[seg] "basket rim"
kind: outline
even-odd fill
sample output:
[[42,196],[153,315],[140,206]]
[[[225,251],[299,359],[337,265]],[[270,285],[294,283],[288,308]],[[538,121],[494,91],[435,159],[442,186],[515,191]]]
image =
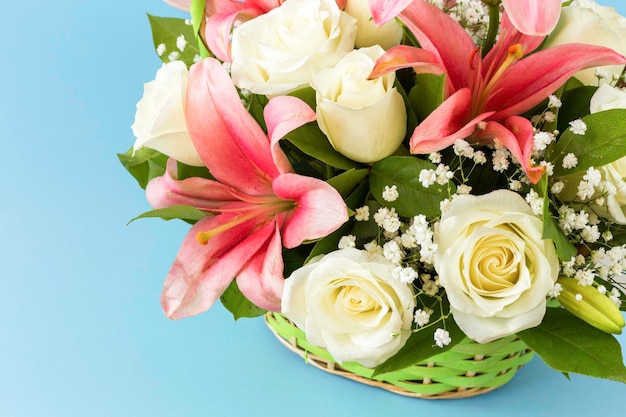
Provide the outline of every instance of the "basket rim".
[[[290,337],[286,335],[283,326],[289,326],[305,335],[297,326],[280,313],[269,312],[264,315],[264,321],[272,333],[284,346],[304,359],[306,363],[328,373],[407,397],[429,399],[456,399],[467,398],[488,393],[502,386],[511,379],[520,368],[532,359],[534,354],[524,343],[522,348],[513,352],[504,359],[514,359],[508,368],[497,373],[493,380],[497,383],[484,384],[488,386],[469,387],[450,385],[431,380],[427,377],[420,381],[403,379],[397,380],[387,380],[384,374],[373,379],[358,373],[358,367],[367,370],[371,375],[372,369],[363,367],[357,364],[357,369],[348,369],[335,361],[324,348],[306,349],[308,342],[297,336]],[[481,374],[469,371],[465,374],[453,379],[457,380],[460,378],[464,381],[477,381]],[[432,362],[423,364],[413,365],[422,368],[441,369],[446,367]],[[474,361],[471,357],[468,361]],[[324,357],[316,353],[321,353]],[[481,362],[485,358],[480,358]],[[519,342],[518,338],[515,342]]]

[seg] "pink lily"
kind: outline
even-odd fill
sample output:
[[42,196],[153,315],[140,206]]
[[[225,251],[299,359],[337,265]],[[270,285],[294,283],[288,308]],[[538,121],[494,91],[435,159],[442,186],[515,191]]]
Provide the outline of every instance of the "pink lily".
[[465,30],[440,9],[422,0],[413,0],[398,16],[415,35],[422,48],[399,46],[391,49],[379,59],[370,77],[374,78],[400,68],[413,67],[416,72],[446,73],[446,100],[415,128],[410,141],[411,152],[415,154],[429,153],[446,148],[461,138],[477,143],[499,143],[506,147],[521,164],[530,180],[537,184],[546,168],[532,165],[530,159],[533,147],[533,127],[527,119],[517,116],[531,109],[550,95],[575,73],[581,69],[602,65],[626,63],[626,58],[608,48],[579,44],[566,44],[528,55],[540,45],[545,37],[524,35],[517,30],[505,12],[500,27],[500,36],[495,46],[484,59]]
[[[520,32],[527,35],[536,36],[541,36],[546,35],[554,29],[559,19],[561,8],[561,0],[502,0],[502,4],[514,27]],[[414,0],[370,0],[370,6],[374,23],[381,25],[396,16],[410,4]],[[451,7],[456,1],[447,0],[446,7]]]
[[296,174],[277,142],[292,130],[315,119],[315,113],[303,102],[296,98],[284,96],[273,98],[265,108],[264,115],[268,131],[267,135],[245,109],[228,74],[217,59],[206,59],[190,68],[187,98],[186,116],[191,138],[200,156],[217,181],[201,178],[178,180],[175,161],[169,160],[166,174],[151,181],[147,188],[148,199],[155,209],[181,204],[191,205],[210,214],[193,225],[185,238],[165,281],[161,302],[167,316],[175,319],[200,313],[210,308],[235,277],[242,294],[262,308],[279,311],[283,284],[282,248],[294,248],[304,241],[324,237],[335,230],[348,219],[347,207],[338,192],[324,181]]
[[[231,62],[230,45],[231,32],[236,22],[246,21],[263,14],[281,5],[286,0],[206,0],[206,15],[208,19],[205,26],[204,39],[208,47],[216,57],[225,62]],[[183,10],[188,10],[192,0],[164,0],[169,4]],[[336,0],[336,2],[342,10],[345,6],[346,0]]]

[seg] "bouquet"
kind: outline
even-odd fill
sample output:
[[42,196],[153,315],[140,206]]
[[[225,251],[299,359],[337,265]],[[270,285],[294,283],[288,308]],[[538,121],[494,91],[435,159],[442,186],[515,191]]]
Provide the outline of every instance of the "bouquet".
[[[430,368],[449,352],[472,350],[472,361],[484,362],[496,345],[513,344],[517,361],[505,367],[518,369],[531,349],[554,369],[626,382],[626,371],[616,335],[622,332],[626,277],[626,93],[623,72],[626,61],[626,18],[590,0],[430,0],[165,0],[190,14],[189,20],[150,16],[155,48],[163,64],[139,101],[133,127],[136,144],[119,158],[145,191],[152,210],[138,216],[183,220],[191,226],[165,279],[161,302],[167,318],[177,319],[202,313],[219,300],[236,318],[266,315],[271,327],[307,354],[311,352],[370,381],[392,374],[406,383],[408,369],[421,364]],[[433,384],[432,376],[420,376],[420,384]],[[465,377],[476,377],[477,371],[463,371]]]

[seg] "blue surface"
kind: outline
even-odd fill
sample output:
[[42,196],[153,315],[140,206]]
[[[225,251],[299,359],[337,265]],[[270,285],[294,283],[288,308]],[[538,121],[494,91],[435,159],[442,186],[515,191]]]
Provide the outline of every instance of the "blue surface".
[[[239,321],[236,325],[220,305],[203,315],[175,322],[165,318],[158,303],[162,282],[187,228],[181,223],[144,220],[125,226],[129,219],[149,208],[144,197],[117,161],[116,153],[126,150],[135,141],[130,130],[135,104],[142,95],[142,83],[151,80],[160,64],[153,51],[146,14],[183,16],[158,0],[107,1],[71,0],[65,1],[33,0],[5,2],[2,7],[0,85],[0,139],[3,152],[0,215],[0,335],[0,417],[191,416],[398,416],[402,415],[471,416],[540,416],[573,415],[623,416],[622,400],[626,394],[626,385],[576,376],[569,381],[536,358],[506,386],[487,395],[466,400],[429,401],[404,398],[320,372],[281,347],[260,320]],[[626,16],[626,5],[619,0],[601,2],[613,4]]]

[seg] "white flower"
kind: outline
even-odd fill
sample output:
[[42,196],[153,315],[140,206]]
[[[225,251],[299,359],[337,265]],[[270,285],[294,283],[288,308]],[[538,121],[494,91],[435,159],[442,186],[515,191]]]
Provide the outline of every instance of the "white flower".
[[347,0],[345,6],[344,11],[354,17],[357,21],[356,46],[358,48],[367,47],[375,45],[379,45],[386,50],[399,44],[402,38],[403,32],[401,27],[394,18],[380,27],[373,23],[370,9],[369,0]]
[[578,163],[578,160],[574,153],[569,153],[564,156],[562,164],[563,168],[568,169],[570,169],[576,167]]
[[626,109],[626,91],[606,84],[604,84],[599,87],[590,100],[590,112],[593,114],[601,111],[613,109]]
[[354,18],[339,9],[334,0],[290,0],[266,13],[243,23],[233,30],[231,47],[232,63],[231,75],[235,84],[240,88],[245,88],[257,94],[274,95],[283,94],[308,85],[317,71],[333,66],[347,53],[353,49],[356,33],[356,22]]
[[435,331],[434,335],[434,339],[437,346],[441,347],[446,346],[451,343],[451,339],[448,331],[447,331],[443,329],[439,328]]
[[428,312],[421,309],[417,309],[414,315],[414,320],[416,324],[418,327],[422,327],[426,325],[430,320],[430,316],[432,315]]
[[550,95],[549,98],[549,107],[556,108],[560,108],[562,105],[562,103],[560,99],[554,95]]
[[356,209],[355,214],[355,220],[358,221],[368,221],[370,216],[370,213],[369,206],[365,205]]
[[355,361],[367,367],[374,367],[395,354],[405,343],[411,333],[415,303],[411,286],[391,278],[395,266],[380,256],[355,249],[343,249],[316,258],[296,271],[286,280],[282,300],[282,312],[306,333],[307,340],[312,344],[326,348],[339,363]]
[[396,185],[392,185],[391,187],[387,186],[386,185],[383,191],[382,196],[382,197],[385,201],[390,202],[396,201],[399,196],[399,193]]
[[[626,18],[617,13],[614,8],[601,6],[592,0],[574,0],[569,6],[563,7],[557,27],[548,37],[544,48],[570,43],[582,43],[608,47],[623,55],[626,54]],[[594,67],[576,73],[575,77],[588,85],[598,85]],[[621,74],[624,65],[605,67],[611,75]]]
[[204,165],[193,145],[187,127],[185,116],[186,95],[188,79],[188,69],[182,61],[175,61],[163,65],[157,72],[155,80],[144,84],[144,95],[138,103],[134,123],[131,127],[136,138],[134,149],[137,150],[142,147],[147,147],[158,151],[188,165],[197,166]]
[[587,127],[585,123],[580,119],[575,120],[569,123],[570,127],[570,129],[574,134],[579,135],[583,135],[586,133]]
[[391,72],[371,80],[367,80],[376,61],[385,51],[379,46],[373,46],[352,51],[340,60],[335,66],[323,69],[315,74],[312,85],[316,92],[316,103],[317,123],[335,149],[352,160],[365,163],[375,162],[392,154],[399,146],[405,137],[407,117],[404,102],[400,94],[394,86],[395,73]]
[[479,196],[457,196],[448,211],[442,214],[440,222],[435,225],[434,241],[439,247],[434,260],[440,283],[446,290],[455,321],[468,337],[483,343],[538,325],[544,317],[546,305],[546,295],[553,288],[559,273],[559,264],[553,242],[542,239],[543,224],[519,194],[507,190],[500,190]]
[[356,237],[353,235],[347,235],[341,237],[339,242],[338,243],[338,249],[353,248],[356,246]]

